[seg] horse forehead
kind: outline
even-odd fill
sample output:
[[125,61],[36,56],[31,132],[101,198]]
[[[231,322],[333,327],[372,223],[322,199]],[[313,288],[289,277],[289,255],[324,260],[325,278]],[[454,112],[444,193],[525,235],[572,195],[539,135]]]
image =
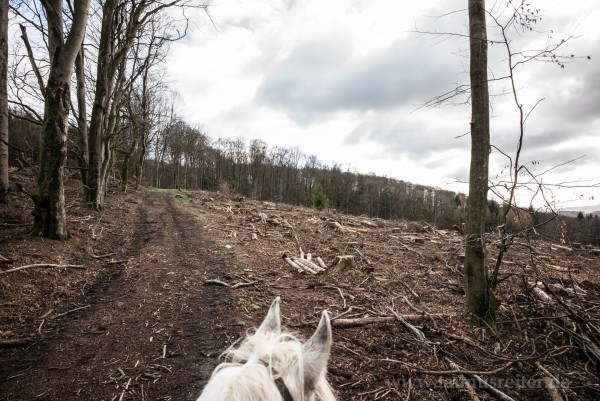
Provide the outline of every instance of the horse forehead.
[[238,351],[243,352],[248,352],[254,355],[271,355],[275,357],[279,355],[285,356],[286,355],[292,355],[300,353],[302,349],[302,344],[295,338],[287,336],[260,336],[250,338],[238,348]]

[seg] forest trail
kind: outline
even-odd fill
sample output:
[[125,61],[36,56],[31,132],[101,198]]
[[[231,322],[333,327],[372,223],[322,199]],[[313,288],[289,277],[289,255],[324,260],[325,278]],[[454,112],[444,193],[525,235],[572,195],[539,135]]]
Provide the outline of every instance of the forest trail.
[[[129,259],[125,264],[107,264],[104,275],[78,302],[81,308],[40,329],[45,335],[44,340],[12,354],[10,380],[0,380],[1,400],[195,400],[217,361],[218,354],[227,347],[227,324],[232,302],[226,288],[202,285],[206,275],[227,268],[206,251],[207,240],[196,218],[176,206],[170,194],[150,192],[126,215],[126,228],[131,232],[116,259]],[[220,317],[216,326],[214,316]]]

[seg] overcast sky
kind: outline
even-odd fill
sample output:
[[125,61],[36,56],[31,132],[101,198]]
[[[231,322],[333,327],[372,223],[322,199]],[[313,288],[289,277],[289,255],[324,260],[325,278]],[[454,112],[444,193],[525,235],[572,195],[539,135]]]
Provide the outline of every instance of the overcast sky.
[[[449,37],[414,34],[414,30],[467,34],[467,0],[400,1],[396,0],[209,0],[212,23],[202,13],[192,16],[196,26],[186,39],[174,44],[168,67],[172,88],[181,95],[184,119],[193,124],[203,124],[210,137],[260,139],[272,146],[299,146],[304,153],[317,156],[324,164],[342,163],[344,168],[464,192],[468,175],[470,143],[468,134],[470,115],[469,106],[419,107],[428,100],[468,82],[468,41],[462,36]],[[576,186],[600,183],[600,0],[531,0],[532,7],[540,7],[542,18],[534,31],[522,37],[511,31],[513,51],[539,49],[563,37],[576,36],[565,44],[559,53],[577,58],[563,68],[551,63],[534,62],[518,67],[516,77],[520,100],[527,112],[543,98],[528,119],[522,161],[536,174],[568,161],[575,160],[542,176],[544,183],[574,182]],[[500,95],[508,88],[506,81],[492,85],[491,142],[507,154],[514,155],[518,138],[518,117],[512,97]],[[560,207],[600,204],[600,188],[551,189]],[[499,44],[490,46],[490,76],[500,77],[506,74],[506,49]],[[507,159],[494,149],[490,169],[491,180],[506,171]],[[501,17],[506,15],[506,1],[497,3],[486,1],[488,8],[498,5],[492,13]],[[489,39],[498,39],[489,20]]]

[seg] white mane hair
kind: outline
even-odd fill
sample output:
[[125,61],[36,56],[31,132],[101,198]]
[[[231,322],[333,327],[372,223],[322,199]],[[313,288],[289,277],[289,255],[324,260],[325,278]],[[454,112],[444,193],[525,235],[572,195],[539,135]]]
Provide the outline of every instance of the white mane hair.
[[326,367],[332,342],[331,325],[326,311],[324,311],[316,331],[306,343],[302,344],[294,335],[281,331],[279,307],[280,300],[278,296],[273,302],[265,319],[253,335],[249,335],[237,349],[231,348],[222,353],[226,361],[218,365],[197,401],[285,401],[281,390],[276,383],[282,381],[294,401],[335,401],[335,397],[326,377]]

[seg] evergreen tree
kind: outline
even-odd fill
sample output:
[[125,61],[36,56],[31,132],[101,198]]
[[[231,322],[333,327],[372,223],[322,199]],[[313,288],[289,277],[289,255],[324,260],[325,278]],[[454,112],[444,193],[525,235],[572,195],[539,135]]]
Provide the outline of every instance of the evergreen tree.
[[312,207],[317,210],[321,211],[327,208],[329,201],[324,191],[322,184],[317,184],[313,192],[312,199]]

